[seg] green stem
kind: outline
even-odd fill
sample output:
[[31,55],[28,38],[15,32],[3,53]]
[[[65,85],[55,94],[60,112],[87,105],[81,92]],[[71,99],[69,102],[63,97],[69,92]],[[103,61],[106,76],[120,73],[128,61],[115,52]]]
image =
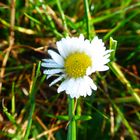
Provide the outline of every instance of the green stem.
[[67,140],[76,140],[76,125],[75,116],[74,103],[74,99],[73,99],[70,97],[69,96],[68,103],[69,103],[68,108],[69,121],[68,130],[68,135]]

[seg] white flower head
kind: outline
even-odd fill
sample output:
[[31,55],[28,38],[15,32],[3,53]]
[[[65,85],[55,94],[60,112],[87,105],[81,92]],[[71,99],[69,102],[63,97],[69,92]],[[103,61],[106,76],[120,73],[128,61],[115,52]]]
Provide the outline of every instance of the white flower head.
[[109,58],[111,50],[106,50],[104,44],[101,39],[100,39],[96,36],[90,43],[90,41],[86,39],[85,40],[83,35],[78,36],[80,37],[69,37],[63,38],[59,41],[56,42],[58,53],[52,50],[48,50],[48,52],[51,57],[51,59],[43,59],[43,61],[41,65],[46,68],[43,73],[47,75],[47,78],[51,78],[49,77],[56,75],[59,76],[49,85],[51,86],[62,80],[62,82],[59,86],[57,90],[58,94],[59,93],[66,90],[66,94],[69,94],[71,98],[78,98],[81,96],[87,97],[85,96],[89,95],[89,97],[92,93],[92,90],[97,90],[97,86],[95,85],[93,81],[90,77],[91,74],[97,71],[105,71],[109,69],[109,67],[105,65],[110,61]]

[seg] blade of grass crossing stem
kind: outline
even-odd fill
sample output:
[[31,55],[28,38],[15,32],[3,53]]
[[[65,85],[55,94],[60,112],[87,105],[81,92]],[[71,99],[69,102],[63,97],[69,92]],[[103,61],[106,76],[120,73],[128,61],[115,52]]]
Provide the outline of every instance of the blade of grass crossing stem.
[[68,110],[69,119],[68,130],[68,135],[67,140],[76,140],[76,122],[74,118],[75,113],[74,110],[74,98],[73,100],[70,96],[68,99],[68,105],[69,103]]
[[88,0],[83,0],[84,2],[85,13],[86,25],[87,38],[90,39],[94,37],[95,35],[95,31],[93,26],[91,26],[91,21],[90,23],[91,18],[89,8]]
[[[39,77],[40,71],[40,66],[41,62],[39,62],[36,73],[35,77],[33,78],[33,82],[32,87],[30,91],[30,101],[29,99],[30,105],[30,109],[28,118],[28,122],[26,130],[24,137],[24,140],[28,140],[28,139],[30,132],[32,121],[32,117],[34,112],[35,106],[35,96],[36,88],[35,90],[36,86],[36,82],[38,77]],[[35,69],[35,68],[33,68],[33,74]],[[33,66],[35,67],[35,65]]]

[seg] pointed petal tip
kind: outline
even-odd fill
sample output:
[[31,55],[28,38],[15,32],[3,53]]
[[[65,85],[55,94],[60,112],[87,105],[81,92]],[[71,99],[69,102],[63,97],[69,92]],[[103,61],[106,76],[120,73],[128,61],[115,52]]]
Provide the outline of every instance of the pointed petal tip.
[[96,91],[97,90],[97,86],[95,86],[94,90]]
[[51,85],[53,84],[49,84],[49,87],[53,86]]

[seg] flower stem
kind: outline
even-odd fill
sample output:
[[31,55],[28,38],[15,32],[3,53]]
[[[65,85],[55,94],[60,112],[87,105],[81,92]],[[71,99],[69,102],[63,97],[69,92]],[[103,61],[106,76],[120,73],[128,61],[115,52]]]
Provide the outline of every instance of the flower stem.
[[68,104],[68,110],[69,120],[68,131],[68,135],[67,140],[76,140],[76,125],[75,116],[74,118],[75,114],[75,110],[74,107],[75,109],[74,102],[74,98],[73,100],[70,96],[68,99],[69,106]]

